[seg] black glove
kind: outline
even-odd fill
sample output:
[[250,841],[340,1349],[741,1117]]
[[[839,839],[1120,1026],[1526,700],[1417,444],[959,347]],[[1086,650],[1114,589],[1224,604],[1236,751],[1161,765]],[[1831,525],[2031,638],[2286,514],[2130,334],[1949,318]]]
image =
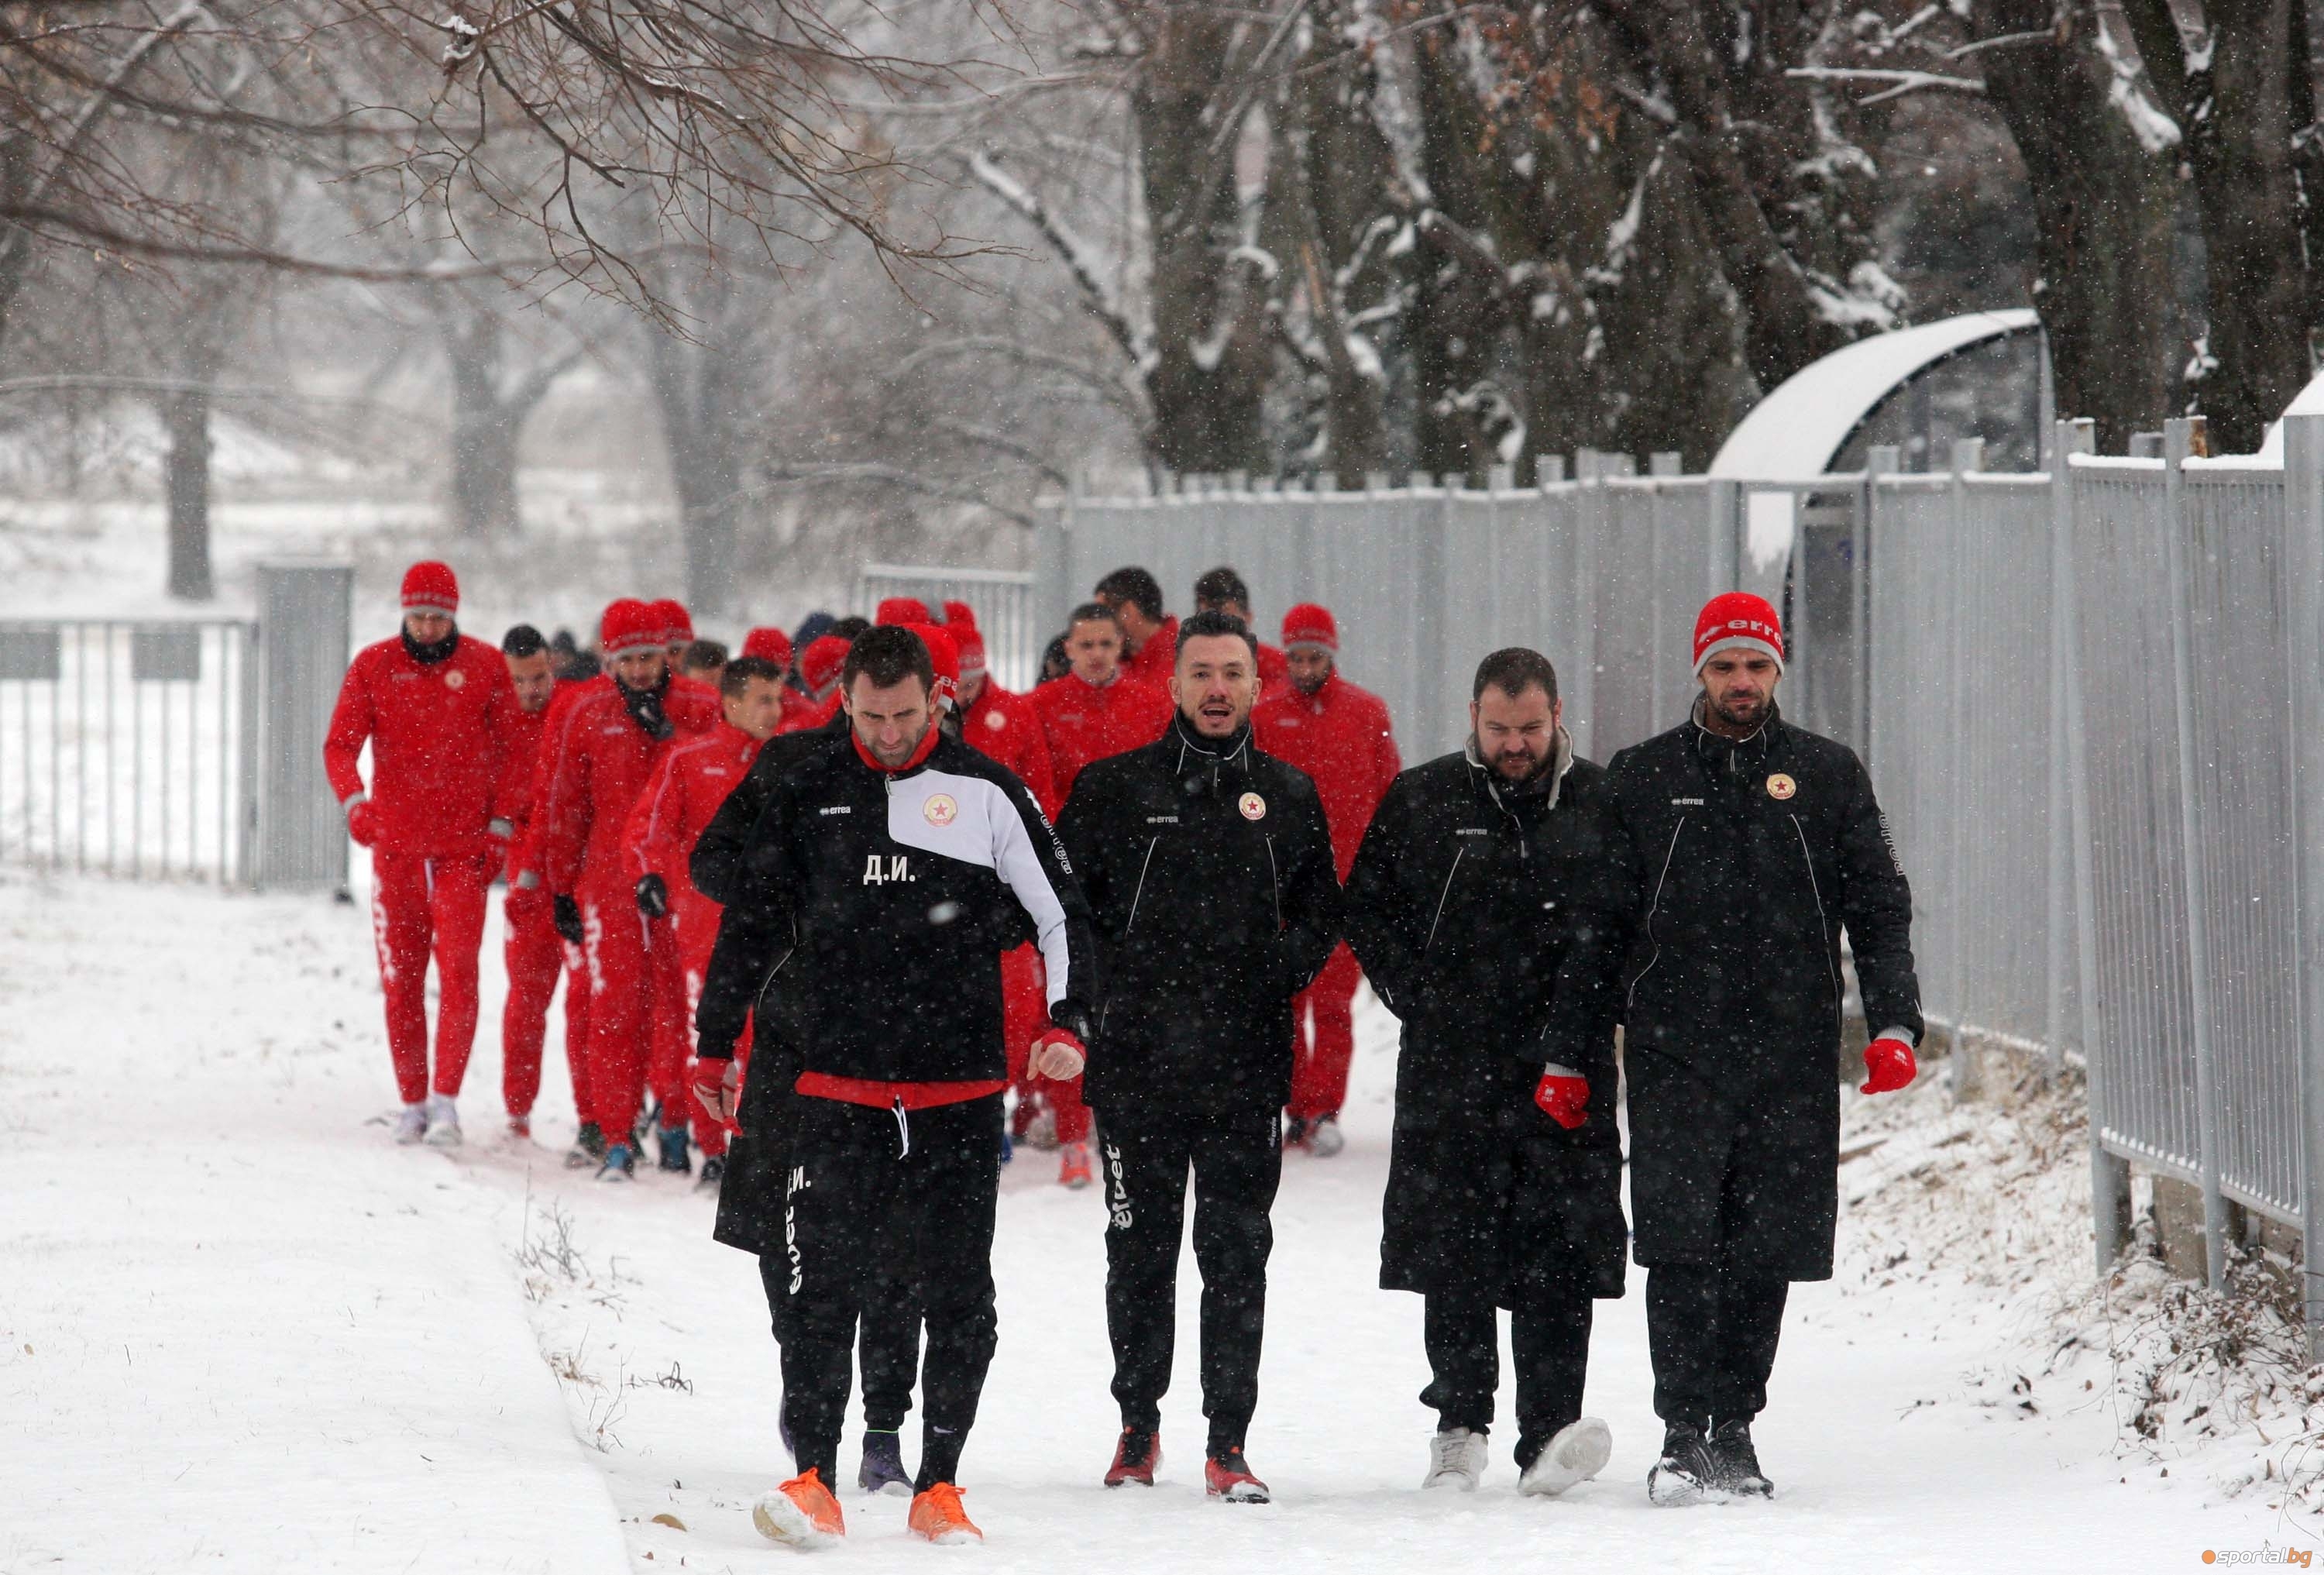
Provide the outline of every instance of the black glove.
[[650,873],[641,878],[635,885],[635,898],[638,908],[648,918],[658,919],[666,916],[669,911],[669,894],[665,881],[659,874]]
[[561,894],[552,897],[553,928],[565,942],[576,945],[585,944],[585,929],[577,899],[571,895]]

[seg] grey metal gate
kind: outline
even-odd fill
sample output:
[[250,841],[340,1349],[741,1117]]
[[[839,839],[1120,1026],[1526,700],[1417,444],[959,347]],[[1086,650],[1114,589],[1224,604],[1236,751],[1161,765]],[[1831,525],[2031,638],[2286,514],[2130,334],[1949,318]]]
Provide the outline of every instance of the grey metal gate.
[[347,881],[349,847],[343,814],[324,776],[322,749],[331,711],[350,659],[352,568],[341,563],[286,561],[260,565],[261,664],[264,701],[257,798],[255,883],[275,889],[344,889]]
[[1021,693],[1038,684],[1041,649],[1050,636],[1060,631],[1045,627],[1035,615],[1035,576],[1029,572],[969,569],[936,566],[866,564],[859,575],[857,603],[867,611],[885,597],[916,596],[939,612],[942,601],[965,601],[975,611],[977,626],[985,641],[989,673],[1002,687]]

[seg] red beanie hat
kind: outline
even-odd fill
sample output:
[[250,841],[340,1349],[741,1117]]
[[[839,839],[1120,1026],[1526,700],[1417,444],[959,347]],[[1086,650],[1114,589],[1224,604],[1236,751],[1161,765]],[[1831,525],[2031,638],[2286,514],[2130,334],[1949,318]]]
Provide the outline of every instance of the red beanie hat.
[[925,622],[900,624],[919,637],[929,652],[936,677],[933,691],[935,697],[948,704],[956,700],[962,665],[958,647],[949,632],[939,626]]
[[1693,672],[1699,676],[1711,656],[1731,648],[1753,650],[1774,659],[1780,672],[1784,665],[1784,639],[1777,612],[1764,598],[1748,593],[1731,592],[1717,595],[1705,603],[1696,621],[1693,642]]
[[811,640],[800,657],[800,677],[812,695],[820,699],[842,673],[850,647],[850,641],[838,636],[825,635]]
[[958,652],[960,678],[964,683],[984,677],[988,672],[986,647],[981,632],[972,623],[948,624],[944,628]]
[[695,636],[688,612],[678,600],[663,598],[649,604],[661,631],[663,644],[690,643]]
[[1316,645],[1336,654],[1338,649],[1336,623],[1332,612],[1319,604],[1304,603],[1291,608],[1285,616],[1282,627],[1282,637],[1285,646]]
[[941,604],[946,628],[956,631],[963,629],[974,630],[977,626],[975,614],[972,606],[966,602],[958,600],[946,600]]
[[932,621],[930,612],[925,603],[916,598],[903,597],[892,597],[882,600],[878,605],[874,622],[877,625],[929,625]]
[[764,660],[787,670],[791,663],[794,652],[791,640],[784,631],[772,627],[752,628],[745,637],[742,652],[744,658]]
[[459,599],[457,583],[453,570],[441,561],[425,560],[410,565],[401,582],[401,604],[404,611],[437,612],[449,617],[456,612]]
[[659,648],[668,643],[661,614],[645,602],[626,598],[610,603],[601,620],[600,646],[603,655],[609,659],[631,650],[647,648]]

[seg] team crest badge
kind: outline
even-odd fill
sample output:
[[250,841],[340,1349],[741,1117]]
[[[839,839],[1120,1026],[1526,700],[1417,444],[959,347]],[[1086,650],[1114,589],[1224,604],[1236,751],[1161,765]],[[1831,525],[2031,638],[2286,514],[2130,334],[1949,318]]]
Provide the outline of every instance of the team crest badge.
[[1004,730],[1008,725],[1008,719],[1000,710],[987,710],[984,718],[984,723],[988,729],[994,731]]
[[1264,818],[1267,813],[1267,805],[1263,797],[1256,792],[1246,792],[1239,800],[1239,810],[1247,820],[1256,822]]
[[956,801],[950,795],[936,794],[926,800],[923,806],[924,818],[932,825],[940,828],[947,826],[956,819],[958,812]]
[[1778,772],[1767,777],[1766,786],[1768,796],[1779,801],[1790,800],[1796,793],[1796,784],[1790,775]]
[[457,690],[465,685],[466,677],[464,671],[455,668],[445,675],[444,682],[448,688]]

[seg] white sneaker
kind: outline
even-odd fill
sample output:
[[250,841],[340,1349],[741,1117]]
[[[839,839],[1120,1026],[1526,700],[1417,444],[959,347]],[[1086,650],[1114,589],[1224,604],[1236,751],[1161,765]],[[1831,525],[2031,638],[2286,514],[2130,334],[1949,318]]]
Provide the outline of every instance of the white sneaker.
[[1345,1148],[1345,1138],[1337,1122],[1336,1115],[1327,1115],[1317,1119],[1309,1128],[1306,1136],[1306,1146],[1313,1157],[1330,1158],[1341,1153]]
[[429,1097],[425,1106],[425,1142],[431,1147],[456,1147],[461,1145],[462,1138],[454,1099],[435,1093]]
[[1520,1477],[1519,1492],[1533,1496],[1557,1496],[1582,1481],[1594,1478],[1609,1463],[1611,1451],[1610,1430],[1602,1420],[1585,1417],[1562,1429]]
[[427,1105],[423,1102],[403,1106],[395,1122],[394,1140],[398,1145],[408,1146],[420,1142],[426,1136],[429,1123]]
[[1463,1426],[1438,1431],[1430,1441],[1430,1466],[1422,1484],[1423,1490],[1445,1488],[1471,1493],[1479,1488],[1489,1452],[1488,1436]]

